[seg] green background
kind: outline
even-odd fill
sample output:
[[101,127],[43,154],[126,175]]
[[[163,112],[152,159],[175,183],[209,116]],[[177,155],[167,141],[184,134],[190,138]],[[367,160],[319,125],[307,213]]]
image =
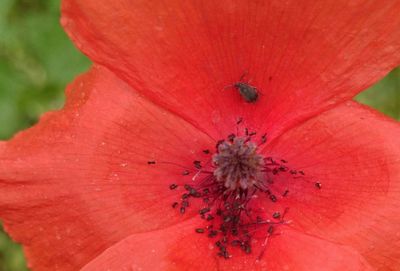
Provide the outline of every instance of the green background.
[[[90,63],[81,53],[76,50],[59,25],[59,0],[0,0],[0,139],[9,139],[15,132],[30,126],[36,122],[39,115],[49,110],[60,108],[64,101],[63,92],[66,85],[78,74],[88,69]],[[392,117],[400,120],[400,69],[396,69],[380,82],[357,97],[359,101],[372,106]],[[0,230],[0,271],[21,271],[26,270],[23,256],[20,247],[12,241]]]

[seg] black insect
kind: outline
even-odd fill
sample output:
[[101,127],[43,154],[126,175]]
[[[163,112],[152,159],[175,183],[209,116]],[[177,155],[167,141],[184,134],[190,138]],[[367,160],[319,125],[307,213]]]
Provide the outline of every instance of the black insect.
[[234,84],[234,86],[239,92],[245,101],[249,103],[255,103],[258,99],[258,93],[256,88],[255,87],[243,82],[238,82]]
[[239,81],[228,87],[233,87],[237,89],[244,100],[249,103],[255,103],[258,99],[258,92],[257,88],[249,84],[249,82],[245,82],[244,79],[247,73],[244,73],[239,80]]

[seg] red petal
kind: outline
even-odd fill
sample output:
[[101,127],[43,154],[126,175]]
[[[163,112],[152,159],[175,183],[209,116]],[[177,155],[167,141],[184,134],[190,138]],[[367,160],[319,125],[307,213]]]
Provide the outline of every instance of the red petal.
[[204,146],[210,142],[209,138],[175,116],[162,110],[136,94],[133,90],[104,68],[95,67],[89,73],[78,78],[67,90],[68,102],[63,110],[46,114],[37,126],[19,134],[12,141],[0,144],[0,216],[14,239],[25,245],[27,255],[34,270],[77,270],[109,246],[133,233],[157,229],[171,225],[182,220],[171,208],[171,204],[178,196],[167,187],[178,178],[182,179],[180,167],[147,164],[147,160],[157,159],[189,166]]
[[192,221],[185,225],[181,224],[164,230],[140,234],[135,234],[127,238],[108,249],[82,269],[82,271],[115,270],[130,270],[134,271],[145,270],[163,271],[172,270],[176,271],[181,270],[210,270],[259,270],[280,271],[284,270],[305,271],[335,271],[339,270],[348,271],[361,271],[372,270],[361,256],[353,249],[335,244],[288,229],[283,230],[280,234],[273,237],[267,245],[262,258],[258,262],[259,251],[246,255],[241,251],[228,260],[220,258],[216,254],[218,250],[214,244],[215,240],[210,239],[203,235],[195,233],[196,222]]
[[[378,80],[400,63],[400,3],[396,1],[331,0],[320,2],[310,0],[304,1],[192,1],[64,0],[62,23],[76,45],[94,61],[106,65],[134,88],[149,97],[155,102],[182,116],[217,139],[230,134],[237,118],[242,117],[249,122],[247,127],[263,130],[273,136],[299,122],[348,99]],[[246,104],[235,89],[225,89],[238,81],[247,70],[246,78],[260,91],[260,100],[255,104]]]
[[[283,182],[275,186],[281,189],[289,189],[290,197],[281,200],[282,206],[290,206],[287,219],[292,221],[293,227],[320,237],[351,246],[359,250],[377,270],[396,270],[400,265],[400,237],[399,233],[400,217],[400,124],[354,102],[349,102],[323,114],[286,133],[270,146],[266,152],[271,155],[284,158],[289,161],[289,166],[304,171],[309,182],[302,182],[302,179],[292,179],[291,184]],[[320,190],[315,187],[316,180],[323,185]]]

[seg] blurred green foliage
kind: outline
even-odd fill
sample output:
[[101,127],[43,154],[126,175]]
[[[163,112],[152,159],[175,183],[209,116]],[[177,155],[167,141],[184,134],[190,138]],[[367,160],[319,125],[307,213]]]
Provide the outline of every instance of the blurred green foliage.
[[36,121],[38,115],[50,109],[59,108],[63,102],[63,90],[66,84],[72,80],[77,74],[86,70],[90,64],[88,60],[76,50],[63,31],[59,24],[59,0],[0,0],[0,107],[1,111],[0,118],[0,139],[7,138],[16,131],[31,125]]
[[[60,16],[59,8],[60,0],[0,0],[0,139],[8,139],[16,132],[32,125],[43,112],[61,107],[63,103],[63,91],[66,85],[78,74],[88,69],[90,63],[72,44],[58,23]],[[27,270],[23,255],[20,246],[13,243],[0,229],[0,271],[22,271]]]
[[[73,46],[59,25],[59,0],[0,0],[0,139],[8,139],[16,132],[32,125],[43,112],[61,107],[63,103],[63,91],[66,85],[78,74],[88,69],[90,62],[80,53]],[[376,85],[359,95],[357,99],[363,103],[370,105],[390,116],[400,119],[400,69],[397,69]],[[23,256],[20,247],[13,243],[0,229],[0,271],[21,271],[26,270]]]
[[364,104],[371,106],[387,115],[392,117],[400,121],[400,68],[397,68],[388,75],[378,83],[373,86],[367,90],[363,92],[356,97],[356,100]]

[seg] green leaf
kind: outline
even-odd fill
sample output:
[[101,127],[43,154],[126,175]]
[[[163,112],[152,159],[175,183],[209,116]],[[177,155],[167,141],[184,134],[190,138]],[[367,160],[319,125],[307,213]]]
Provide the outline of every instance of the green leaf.
[[373,86],[356,97],[356,100],[362,103],[370,106],[382,112],[387,115],[399,120],[400,118],[400,69],[398,68],[394,70],[387,76],[378,83]]

